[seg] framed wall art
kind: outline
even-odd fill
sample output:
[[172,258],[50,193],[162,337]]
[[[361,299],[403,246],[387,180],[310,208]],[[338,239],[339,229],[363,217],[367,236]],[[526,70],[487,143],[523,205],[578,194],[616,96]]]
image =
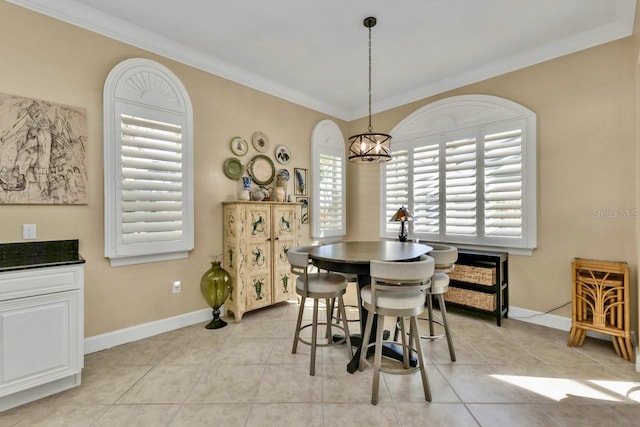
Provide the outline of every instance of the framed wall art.
[[0,93],[0,204],[87,204],[87,171],[86,167],[87,129],[87,116],[86,109],[42,100]]
[[307,195],[307,191],[308,185],[307,187],[308,170],[300,168],[294,168],[294,194],[302,196]]
[[302,224],[306,224],[310,222],[309,211],[309,198],[307,197],[297,197],[295,202],[302,203],[301,210],[301,222]]

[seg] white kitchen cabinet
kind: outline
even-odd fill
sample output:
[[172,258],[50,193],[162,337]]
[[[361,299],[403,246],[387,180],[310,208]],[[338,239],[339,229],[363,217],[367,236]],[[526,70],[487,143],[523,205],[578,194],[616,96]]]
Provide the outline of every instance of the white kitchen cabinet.
[[71,265],[0,271],[0,412],[7,409],[80,385],[83,364],[83,319],[84,265],[80,263]]

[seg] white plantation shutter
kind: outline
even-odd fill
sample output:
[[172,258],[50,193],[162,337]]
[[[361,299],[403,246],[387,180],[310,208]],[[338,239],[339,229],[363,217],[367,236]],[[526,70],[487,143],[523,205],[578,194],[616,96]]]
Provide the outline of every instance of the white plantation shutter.
[[[535,114],[510,101],[495,97],[472,95],[442,100],[415,112],[397,126],[393,131],[392,160],[382,166],[381,228],[383,237],[396,238],[398,226],[387,221],[402,204],[413,212],[415,221],[408,223],[410,237],[424,240],[512,249],[516,253],[529,253],[536,245]],[[458,122],[465,123],[464,128],[455,128]]]
[[439,233],[440,217],[440,145],[436,142],[426,141],[425,145],[417,148],[413,151],[413,201],[412,212],[414,216],[413,228],[416,233]]
[[344,159],[338,156],[320,153],[319,157],[318,200],[318,218],[317,218],[319,229],[326,235],[331,235],[342,232],[345,226],[343,222],[344,218],[343,212],[345,208],[343,204],[344,197],[343,178]]
[[341,131],[335,122],[328,120],[322,120],[314,127],[311,138],[311,192],[310,196],[311,202],[311,236],[318,239],[341,237],[346,234],[346,194],[345,141]]
[[121,209],[122,239],[123,244],[181,240],[183,232],[182,213],[182,130],[181,126],[121,114],[122,150],[122,205]]
[[406,151],[398,151],[394,152],[391,160],[386,163],[386,178],[383,184],[383,190],[387,201],[383,215],[383,221],[386,220],[383,225],[388,232],[398,233],[400,229],[400,223],[387,221],[394,215],[398,208],[402,206],[409,207],[409,182],[407,173],[409,162],[408,152]]
[[478,199],[476,189],[477,178],[476,163],[476,137],[457,138],[452,135],[445,137],[445,178],[444,185],[446,194],[445,203],[446,235],[473,236],[477,235],[477,203]]
[[484,195],[485,235],[493,237],[519,238],[523,236],[522,224],[522,129],[520,125],[514,128],[507,127],[500,131],[496,129],[486,128],[484,138]]
[[193,247],[193,201],[192,116],[191,103],[184,87],[173,73],[163,66],[147,59],[131,59],[121,63],[112,70],[105,83],[104,98],[105,254],[114,266],[181,258],[185,258]]

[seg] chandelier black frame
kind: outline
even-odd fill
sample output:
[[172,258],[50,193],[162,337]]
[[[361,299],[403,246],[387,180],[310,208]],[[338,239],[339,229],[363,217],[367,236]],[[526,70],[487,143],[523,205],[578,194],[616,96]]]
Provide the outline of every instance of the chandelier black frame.
[[372,79],[372,68],[371,53],[372,49],[371,36],[371,28],[376,25],[377,21],[375,17],[368,17],[363,22],[364,26],[369,29],[369,57],[368,92],[369,96],[368,103],[369,111],[367,132],[349,137],[349,149],[350,153],[349,158],[350,162],[365,163],[381,163],[391,160],[390,148],[391,136],[387,134],[373,132],[371,121]]

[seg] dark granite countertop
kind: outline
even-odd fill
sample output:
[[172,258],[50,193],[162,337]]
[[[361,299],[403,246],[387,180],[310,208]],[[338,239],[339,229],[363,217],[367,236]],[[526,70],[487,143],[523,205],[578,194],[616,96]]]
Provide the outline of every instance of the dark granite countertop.
[[37,268],[67,265],[85,263],[85,261],[78,252],[78,239],[73,240],[48,241],[32,242],[6,243],[0,244],[0,272]]

